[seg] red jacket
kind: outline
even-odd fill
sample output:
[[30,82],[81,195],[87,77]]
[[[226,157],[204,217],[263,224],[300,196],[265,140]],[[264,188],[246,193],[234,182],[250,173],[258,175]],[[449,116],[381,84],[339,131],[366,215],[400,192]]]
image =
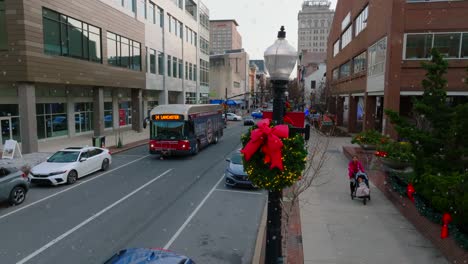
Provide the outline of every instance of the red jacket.
[[361,163],[359,161],[355,162],[352,159],[348,165],[348,175],[350,179],[353,178],[353,175],[358,172],[361,171],[361,172],[365,172],[363,167]]

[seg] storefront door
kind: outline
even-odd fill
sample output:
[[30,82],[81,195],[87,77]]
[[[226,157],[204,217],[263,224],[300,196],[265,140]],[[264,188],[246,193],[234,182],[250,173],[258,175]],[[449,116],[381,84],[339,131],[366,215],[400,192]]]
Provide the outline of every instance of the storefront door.
[[3,148],[3,146],[6,140],[12,139],[12,125],[11,118],[9,117],[1,117],[0,120],[0,132],[1,130],[0,137],[0,148]]

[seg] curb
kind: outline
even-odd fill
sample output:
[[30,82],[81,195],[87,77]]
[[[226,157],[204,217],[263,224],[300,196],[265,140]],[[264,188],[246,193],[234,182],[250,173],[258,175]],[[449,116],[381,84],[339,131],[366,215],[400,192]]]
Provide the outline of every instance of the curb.
[[124,152],[129,150],[135,148],[148,144],[148,140],[139,140],[141,141],[132,142],[121,148],[118,148],[114,146],[108,148],[112,155]]
[[267,212],[267,205],[268,203],[266,202],[264,207],[263,212],[258,231],[257,236],[254,255],[252,261],[253,264],[260,264],[264,263],[265,246],[266,238],[266,232]]

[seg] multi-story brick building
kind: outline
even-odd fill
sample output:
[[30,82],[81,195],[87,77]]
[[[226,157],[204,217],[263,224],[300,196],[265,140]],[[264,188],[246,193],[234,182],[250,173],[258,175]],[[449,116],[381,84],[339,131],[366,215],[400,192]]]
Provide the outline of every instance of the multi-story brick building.
[[228,50],[235,50],[242,49],[242,38],[240,34],[237,30],[238,24],[236,20],[232,19],[226,20],[210,20],[211,29],[210,27],[211,54],[222,54]]
[[0,132],[0,148],[6,139],[12,138],[21,142],[24,153],[37,151],[38,140],[44,141],[89,134],[102,135],[104,131],[123,127],[141,131],[143,119],[155,104],[208,102],[209,89],[209,11],[200,0],[165,0],[154,2],[150,0],[87,0],[77,1],[55,0],[0,0]]
[[449,61],[447,93],[449,97],[448,104],[467,100],[468,88],[464,82],[468,65],[468,8],[468,1],[414,0],[338,0],[337,7],[328,42],[327,79],[332,97],[330,108],[337,114],[337,121],[339,125],[346,123],[349,131],[354,132],[363,129],[376,128],[386,134],[397,135],[383,114],[383,109],[393,109],[409,117],[412,106],[412,97],[421,95],[423,90],[421,83],[425,76],[421,63],[430,59],[430,49],[437,48]]

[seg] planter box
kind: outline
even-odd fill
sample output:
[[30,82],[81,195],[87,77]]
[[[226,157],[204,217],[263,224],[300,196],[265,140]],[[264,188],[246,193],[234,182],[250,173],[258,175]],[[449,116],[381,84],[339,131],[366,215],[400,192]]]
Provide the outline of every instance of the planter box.
[[376,145],[372,144],[359,144],[363,150],[370,151],[376,150]]
[[411,166],[411,162],[407,162],[385,158],[380,158],[380,159],[383,165],[384,165],[392,169],[399,170],[403,170]]

